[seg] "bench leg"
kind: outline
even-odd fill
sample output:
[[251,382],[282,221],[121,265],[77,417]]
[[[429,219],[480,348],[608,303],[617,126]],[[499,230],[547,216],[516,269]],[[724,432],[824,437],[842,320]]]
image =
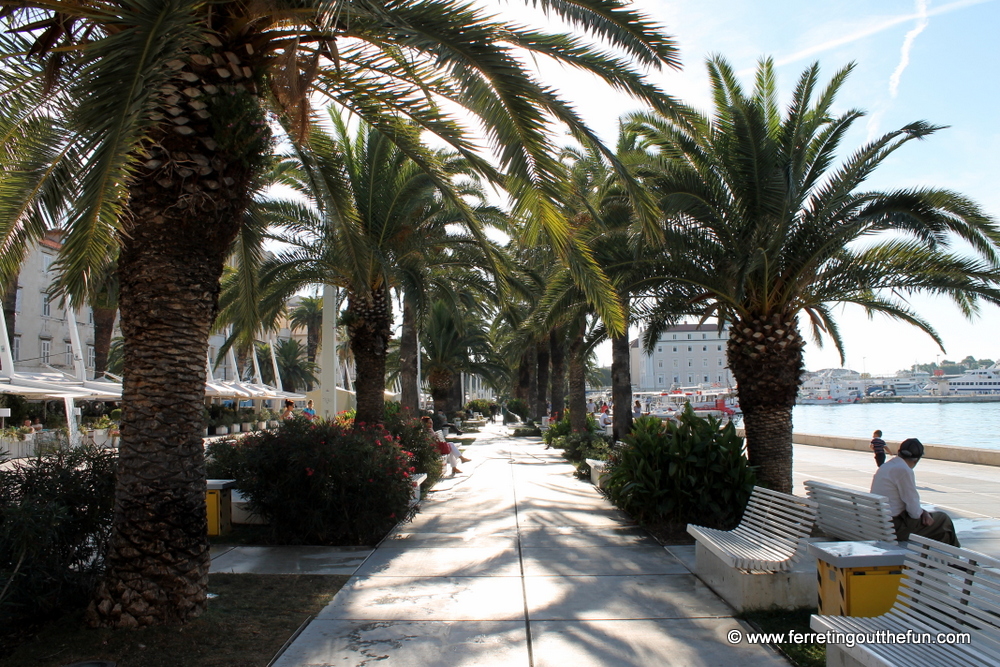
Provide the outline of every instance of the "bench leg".
[[826,644],[826,667],[865,667],[864,664],[847,654],[840,646],[833,644]]

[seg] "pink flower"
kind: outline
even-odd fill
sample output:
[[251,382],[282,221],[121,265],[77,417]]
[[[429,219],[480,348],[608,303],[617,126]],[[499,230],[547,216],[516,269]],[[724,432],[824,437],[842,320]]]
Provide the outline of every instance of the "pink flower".
[[305,469],[307,476],[311,476],[314,474],[314,470],[312,468],[308,467],[305,468]]

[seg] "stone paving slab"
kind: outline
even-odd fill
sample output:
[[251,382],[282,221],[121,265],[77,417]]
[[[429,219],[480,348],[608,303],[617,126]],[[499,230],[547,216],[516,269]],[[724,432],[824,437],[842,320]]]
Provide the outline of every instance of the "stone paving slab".
[[338,620],[394,620],[445,621],[524,620],[524,597],[520,582],[512,583],[511,577],[452,577],[412,576],[408,577],[369,577],[352,579],[335,597],[331,604],[317,615],[317,619]]
[[409,621],[340,621],[316,620],[310,624],[273,667],[324,667],[330,665],[396,667],[454,667],[458,666],[523,667],[529,663],[525,624],[521,621],[435,621],[431,622]]
[[727,617],[733,615],[733,610],[692,574],[676,575],[541,577],[524,577],[528,611],[531,620],[577,620],[654,619],[710,617]]
[[567,548],[601,546],[650,546],[657,545],[656,541],[642,529],[632,526],[594,528],[558,526],[523,527],[519,532],[520,542],[524,547],[562,547]]
[[470,547],[458,549],[450,547],[429,547],[419,548],[412,544],[403,546],[392,546],[382,545],[356,572],[358,577],[397,576],[443,576],[447,577],[496,576],[520,576],[521,570],[517,549],[511,546],[499,547]]
[[630,546],[622,547],[592,546],[569,549],[562,547],[537,548],[522,547],[521,551],[524,575],[529,576],[569,576],[592,575],[596,576],[621,575],[657,575],[686,574],[690,571],[684,564],[669,554],[665,557],[663,548],[658,546]]
[[212,557],[210,572],[274,574],[325,574],[352,575],[374,550],[367,547],[339,547],[289,546],[272,547],[252,546],[239,546],[220,550],[219,555]]
[[768,647],[739,645],[733,646],[727,642],[727,632],[736,629],[746,633],[746,626],[734,618],[711,619],[556,621],[533,621],[531,625],[534,667],[648,667],[672,665],[688,667],[732,667],[736,665],[787,667],[788,663]]

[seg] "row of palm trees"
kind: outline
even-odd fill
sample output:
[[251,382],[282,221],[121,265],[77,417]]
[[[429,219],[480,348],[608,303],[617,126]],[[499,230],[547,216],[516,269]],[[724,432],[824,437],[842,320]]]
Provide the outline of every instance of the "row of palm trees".
[[[124,407],[115,521],[107,573],[87,616],[93,624],[126,627],[183,621],[203,611],[208,568],[200,417],[208,336],[215,322],[226,321],[249,343],[291,295],[309,285],[336,284],[347,292],[342,316],[357,369],[358,422],[380,420],[393,322],[392,295],[403,295],[399,366],[404,388],[415,385],[418,323],[435,322],[436,336],[420,338],[428,357],[453,361],[424,369],[438,400],[454,381],[455,359],[500,376],[505,356],[537,408],[565,371],[572,418],[581,426],[586,353],[601,339],[612,340],[616,405],[627,405],[628,323],[645,322],[649,348],[663,328],[689,315],[733,323],[728,353],[746,417],[749,457],[766,485],[787,491],[791,484],[791,409],[802,365],[800,319],[841,346],[831,308],[845,301],[934,330],[907,307],[905,297],[920,290],[950,296],[971,316],[980,301],[1000,304],[997,230],[975,204],[952,192],[930,189],[878,192],[860,190],[870,172],[902,145],[939,129],[919,122],[870,142],[835,167],[843,138],[861,112],[832,113],[834,99],[850,68],[821,88],[816,66],[803,73],[784,115],[778,106],[772,63],[762,62],[749,95],[720,57],[709,62],[715,109],[706,116],[661,93],[637,68],[677,66],[674,41],[624,2],[607,0],[540,3],[577,32],[550,33],[515,24],[456,1],[280,0],[269,3],[123,0],[115,4],[23,0],[0,3],[7,31],[0,38],[0,161],[0,277],[10,280],[26,248],[49,227],[65,229],[57,290],[76,303],[88,297],[115,261],[124,348]],[[603,145],[572,108],[528,70],[524,54],[550,58],[593,73],[645,102],[649,110],[624,119],[616,148]],[[486,159],[460,117],[445,110],[458,106],[477,120],[496,158]],[[511,197],[508,211],[488,204],[484,183],[500,187]],[[554,121],[570,131],[579,148],[562,151],[552,139]],[[329,118],[317,121],[309,102],[318,94],[333,102]],[[275,183],[298,196],[284,201],[263,195]],[[505,248],[490,238],[490,226],[511,237]],[[432,150],[423,140],[429,133],[449,148]],[[629,429],[625,411],[615,417],[619,434]],[[264,251],[268,240],[282,244],[273,256]]]

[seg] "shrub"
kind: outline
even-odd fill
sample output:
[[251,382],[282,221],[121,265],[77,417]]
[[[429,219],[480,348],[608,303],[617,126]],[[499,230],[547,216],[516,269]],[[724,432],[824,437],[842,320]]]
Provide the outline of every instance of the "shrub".
[[680,417],[679,423],[669,422],[665,427],[657,417],[644,417],[634,420],[632,433],[624,438],[625,446],[610,457],[610,469],[605,488],[612,502],[642,522],[671,524],[677,526],[692,523],[729,530],[737,524],[755,483],[755,476],[743,453],[743,441],[730,423],[723,427],[713,418],[702,419],[688,406]]
[[398,403],[391,404],[387,403],[384,426],[389,433],[396,437],[402,449],[411,453],[411,465],[415,468],[414,473],[421,473],[429,475],[421,487],[422,492],[429,490],[438,482],[442,475],[441,456],[437,448],[436,437],[424,427],[419,418],[411,416],[410,411],[389,409],[389,405],[399,406]]
[[510,412],[518,416],[523,421],[528,416],[529,412],[528,406],[526,400],[515,398],[508,401],[505,408]]
[[466,404],[466,409],[470,410],[475,413],[476,412],[488,417],[490,413],[491,400],[485,399],[473,399]]
[[234,472],[237,487],[248,502],[250,511],[268,520],[272,539],[277,543],[332,545],[374,545],[409,512],[410,476],[416,472],[409,453],[401,448],[397,438],[378,425],[362,425],[357,430],[335,422],[286,420],[275,433],[259,432],[244,439],[234,447],[241,453]]
[[536,427],[529,427],[527,428],[520,428],[514,429],[513,433],[513,437],[537,437],[541,435],[540,429]]
[[[548,444],[562,449],[562,446],[553,444],[556,438],[570,434],[572,431],[570,420],[570,412],[567,408],[559,421],[551,422],[550,427],[543,435],[543,440]],[[594,433],[603,432],[593,415],[587,413],[586,420],[588,433]]]
[[86,604],[103,569],[113,516],[116,452],[91,446],[65,450],[55,450],[50,455],[14,461],[0,470],[0,623],[33,622],[73,606]]

